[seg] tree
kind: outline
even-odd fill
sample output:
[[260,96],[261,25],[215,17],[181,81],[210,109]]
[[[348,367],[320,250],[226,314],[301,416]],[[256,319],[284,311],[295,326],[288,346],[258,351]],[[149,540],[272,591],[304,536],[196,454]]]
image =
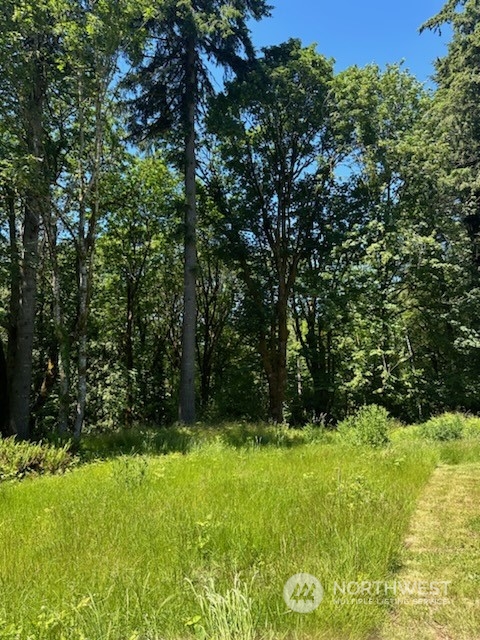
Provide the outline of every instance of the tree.
[[152,157],[134,159],[126,156],[118,167],[112,167],[106,175],[102,190],[102,208],[107,213],[103,230],[99,238],[99,254],[97,259],[96,298],[95,320],[102,326],[105,341],[115,345],[115,363],[110,363],[110,367],[122,365],[122,380],[117,383],[117,398],[125,398],[117,416],[129,428],[135,422],[151,419],[148,408],[155,391],[148,389],[154,366],[162,370],[161,357],[156,360],[152,352],[153,335],[152,316],[160,323],[169,310],[163,308],[160,318],[155,304],[160,286],[163,290],[161,257],[170,252],[172,245],[176,248],[175,231],[178,225],[177,213],[179,197],[177,181],[160,158]]
[[223,214],[223,235],[246,287],[260,354],[268,383],[271,420],[283,422],[287,369],[287,346],[289,331],[289,306],[300,266],[307,258],[314,243],[321,240],[324,209],[334,170],[344,151],[335,134],[332,62],[317,53],[314,46],[303,48],[297,39],[265,50],[263,58],[242,78],[227,84],[226,91],[215,100],[209,120],[210,129],[218,135],[226,179],[218,175],[216,184],[218,205]]
[[[464,259],[462,280],[467,280],[462,294],[457,299],[460,306],[455,324],[455,348],[458,366],[462,367],[461,378],[472,403],[475,385],[473,381],[479,374],[480,325],[478,320],[480,315],[480,86],[478,80],[478,71],[480,64],[480,8],[476,0],[449,0],[438,14],[424,24],[421,29],[431,29],[439,32],[444,24],[448,23],[453,31],[446,55],[436,61],[435,79],[438,86],[431,112],[430,141],[442,151],[442,174],[441,178],[442,196],[441,207],[453,223],[462,223],[470,240],[469,255]],[[465,245],[458,243],[457,253],[465,256]],[[477,400],[471,407],[479,406]]]
[[[440,12],[422,26],[422,30],[429,29],[440,31],[443,24],[449,23],[453,31],[453,36],[448,48],[447,55],[437,60],[435,79],[438,85],[433,112],[436,116],[437,136],[449,149],[448,183],[456,198],[460,203],[460,212],[472,242],[472,256],[476,271],[477,282],[480,275],[480,86],[477,79],[477,75],[480,64],[480,8],[475,0],[449,0]],[[453,201],[453,210],[458,209]]]
[[[62,433],[67,430],[70,401],[70,375],[72,352],[76,351],[76,402],[73,435],[77,439],[81,436],[85,417],[87,386],[88,325],[93,274],[93,264],[97,231],[101,215],[101,188],[105,166],[106,148],[113,159],[118,142],[112,124],[113,114],[112,87],[116,73],[119,53],[129,28],[130,16],[128,2],[116,1],[101,3],[87,0],[72,7],[68,3],[55,5],[56,31],[61,34],[62,50],[62,73],[61,108],[66,111],[63,134],[68,141],[68,150],[64,156],[59,183],[56,190],[55,211],[44,219],[52,269],[52,281],[55,331],[59,345],[58,365],[60,386],[59,401],[59,428]],[[77,281],[76,285],[77,307],[74,329],[68,327],[62,305],[62,276],[59,269],[57,250],[58,235],[62,232],[70,235],[75,249]]]
[[[58,41],[52,28],[51,12],[48,3],[16,5],[7,1],[2,12],[0,47],[0,69],[4,82],[2,90],[2,118],[9,126],[9,134],[14,140],[9,150],[13,154],[5,161],[12,166],[23,166],[23,181],[9,186],[6,200],[9,213],[12,264],[10,333],[8,350],[9,374],[10,430],[20,438],[28,438],[29,433],[32,374],[32,356],[36,310],[38,246],[41,223],[50,206],[50,188],[54,177],[52,169],[52,150],[46,129],[48,92],[54,77],[58,52]],[[16,217],[18,209],[22,212],[22,232],[18,248]]]
[[9,405],[8,398],[8,388],[7,367],[3,343],[0,338],[0,435],[5,436],[9,434],[9,430],[8,409]]
[[[198,204],[204,222],[199,231],[199,250],[200,260],[197,281],[198,315],[197,348],[197,357],[200,381],[200,398],[201,408],[203,412],[207,411],[213,399],[215,387],[221,377],[219,373],[227,359],[227,354],[222,352],[226,346],[223,340],[226,327],[232,320],[238,282],[236,280],[235,275],[222,258],[221,244],[215,233],[215,220],[218,213],[212,200],[208,197],[206,191],[202,190],[203,197]],[[210,225],[205,224],[209,217],[214,219]]]
[[[442,178],[443,148],[431,134],[431,97],[411,75],[397,66],[389,66],[383,73],[374,64],[364,69],[352,68],[340,74],[338,95],[346,117],[351,119],[351,194],[358,219],[344,240],[354,258],[345,273],[341,287],[347,290],[345,311],[347,316],[345,328],[336,345],[341,390],[347,407],[364,402],[381,402],[396,415],[409,420],[419,419],[439,407],[460,406],[461,396],[459,382],[467,388],[470,377],[464,356],[459,348],[466,316],[462,296],[468,286],[461,265],[465,255],[464,232],[446,204]],[[463,394],[465,401],[471,391]]]
[[197,255],[196,231],[197,221],[196,196],[196,122],[199,107],[211,87],[208,78],[207,61],[235,69],[243,67],[239,53],[243,51],[250,58],[253,54],[247,24],[249,18],[259,19],[269,12],[265,0],[240,0],[234,4],[225,0],[190,0],[180,3],[175,0],[166,0],[157,7],[157,14],[147,21],[147,39],[141,56],[136,59],[136,72],[131,77],[129,85],[140,93],[133,102],[137,121],[145,138],[167,137],[177,149],[181,147],[185,194],[184,237],[184,297],[179,418],[183,423],[195,422],[195,360],[197,309],[196,292]]

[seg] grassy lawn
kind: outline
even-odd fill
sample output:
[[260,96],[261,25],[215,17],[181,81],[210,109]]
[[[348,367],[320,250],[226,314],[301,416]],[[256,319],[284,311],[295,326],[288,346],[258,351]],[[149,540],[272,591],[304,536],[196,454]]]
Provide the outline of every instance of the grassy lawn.
[[[398,567],[402,545],[418,496],[427,483],[438,460],[438,449],[425,443],[403,443],[381,450],[341,445],[309,444],[288,448],[251,448],[236,450],[215,441],[186,455],[175,453],[160,457],[125,456],[80,467],[63,475],[0,484],[0,639],[139,640],[194,638],[214,639],[313,638],[325,639],[366,638],[381,625],[389,611],[384,605],[334,604],[333,582],[390,579]],[[317,610],[304,615],[288,609],[281,594],[286,579],[299,572],[308,572],[320,579],[326,595]]]

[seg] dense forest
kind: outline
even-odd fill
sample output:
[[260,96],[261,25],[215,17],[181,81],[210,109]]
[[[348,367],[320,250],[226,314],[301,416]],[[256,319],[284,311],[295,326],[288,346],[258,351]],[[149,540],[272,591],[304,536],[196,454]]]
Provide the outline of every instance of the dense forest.
[[323,421],[333,423],[363,404],[378,404],[403,421],[414,422],[444,410],[480,411],[479,377],[480,373],[480,8],[476,0],[452,0],[421,29],[439,30],[448,23],[453,31],[446,56],[436,61],[435,90],[428,89],[401,65],[352,67],[336,73],[333,61],[295,39],[256,52],[248,26],[271,12],[264,0],[37,0],[4,0],[0,17],[0,423],[2,434],[34,439],[53,433],[80,436],[83,430],[246,418],[298,425]]

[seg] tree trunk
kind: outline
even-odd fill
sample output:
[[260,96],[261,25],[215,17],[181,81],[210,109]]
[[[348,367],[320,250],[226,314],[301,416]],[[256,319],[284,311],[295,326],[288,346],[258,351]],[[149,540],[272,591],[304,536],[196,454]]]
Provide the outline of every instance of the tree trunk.
[[281,371],[276,370],[268,377],[269,393],[269,415],[271,420],[276,424],[280,424],[284,422],[284,412],[285,390],[282,380]]
[[70,398],[70,340],[65,325],[61,306],[60,291],[60,284],[57,260],[55,260],[53,269],[52,284],[54,298],[53,309],[55,333],[58,344],[58,379],[59,387],[58,391],[59,395],[58,403],[58,432],[62,435],[67,434],[69,422]]
[[287,356],[288,330],[288,298],[285,283],[282,281],[279,288],[279,299],[277,303],[278,327],[277,373],[277,390],[275,394],[275,403],[272,408],[272,419],[278,423],[283,423],[284,419],[284,407],[287,379]]
[[58,261],[57,238],[58,238],[57,221],[50,210],[44,223],[52,267],[51,285],[53,300],[53,319],[54,333],[57,345],[55,372],[55,377],[58,381],[58,433],[62,435],[66,434],[68,430],[70,399],[70,339],[65,326],[64,315],[62,309],[60,272]]
[[10,409],[10,428],[21,439],[29,438],[30,402],[32,375],[32,357],[35,321],[36,301],[39,224],[41,206],[39,196],[30,192],[27,197],[23,236],[23,252],[21,268],[21,302],[19,310],[16,334],[16,349],[11,386]]
[[196,183],[195,129],[196,95],[197,91],[195,37],[191,34],[187,39],[187,48],[185,100],[186,117],[185,160],[185,194],[186,198],[185,211],[184,240],[184,300],[182,334],[182,346],[179,415],[179,420],[187,425],[195,422],[195,364],[197,311],[196,294],[196,277],[197,261],[196,238]]
[[7,365],[2,341],[0,338],[0,432],[1,436],[5,437],[9,435],[9,403],[8,382]]
[[134,287],[130,276],[127,285],[127,306],[126,323],[125,346],[125,364],[127,372],[127,388],[125,414],[125,426],[129,428],[133,426],[134,400],[133,380],[134,362],[133,335],[134,323]]
[[[264,335],[260,339],[259,350],[262,358],[262,362],[267,379],[268,386],[269,406],[269,417],[275,423],[280,424],[284,422],[284,408],[287,374],[286,340],[281,341],[279,332],[278,341],[269,348]],[[281,332],[285,336],[283,328]],[[288,333],[285,325],[285,331]]]
[[80,232],[79,244],[79,304],[78,329],[78,370],[77,393],[76,412],[74,426],[74,437],[76,440],[80,439],[85,417],[87,383],[86,379],[87,373],[87,328],[88,306],[88,271],[84,237]]
[[20,306],[20,257],[17,234],[16,214],[15,205],[15,195],[13,191],[9,191],[6,196],[6,203],[8,212],[10,255],[10,295],[8,327],[7,366],[7,374],[9,385],[11,385],[16,356],[18,318]]
[[[100,210],[100,194],[99,189],[104,139],[104,117],[102,111],[102,107],[105,97],[107,84],[99,80],[94,100],[95,112],[95,126],[94,157],[88,184],[87,179],[88,170],[84,167],[88,156],[85,137],[87,129],[85,125],[85,100],[83,79],[80,75],[78,82],[79,134],[78,175],[79,196],[78,203],[79,214],[77,246],[78,276],[78,318],[77,325],[78,347],[78,370],[76,412],[74,426],[74,440],[79,440],[84,426],[87,390],[87,365],[88,343],[87,332],[90,307],[90,294],[92,285],[96,231]],[[87,195],[90,196],[89,206],[90,210],[89,218],[87,214]]]
[[20,267],[19,305],[16,329],[15,352],[13,358],[10,393],[10,428],[21,439],[29,438],[30,402],[32,375],[32,357],[35,323],[37,280],[38,246],[40,222],[49,205],[48,159],[45,153],[43,120],[46,85],[44,75],[44,64],[42,46],[39,34],[31,39],[32,55],[31,80],[27,95],[20,97],[22,103],[25,126],[25,136],[29,154],[35,159],[28,187],[25,193],[24,218]]

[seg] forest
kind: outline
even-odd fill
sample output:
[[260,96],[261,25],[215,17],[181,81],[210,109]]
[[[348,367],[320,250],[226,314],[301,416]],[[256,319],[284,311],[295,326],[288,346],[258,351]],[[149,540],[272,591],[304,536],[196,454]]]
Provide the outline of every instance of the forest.
[[249,26],[273,11],[264,0],[3,0],[0,22],[0,433],[28,440],[148,425],[190,424],[241,419],[299,426],[313,423],[334,424],[364,405],[378,404],[403,423],[421,422],[443,411],[479,412],[480,360],[480,8],[476,0],[451,0],[420,29],[439,31],[448,24],[452,34],[447,54],[435,62],[435,88],[426,87],[401,64],[354,66],[340,71],[314,46],[295,39],[257,51]]

